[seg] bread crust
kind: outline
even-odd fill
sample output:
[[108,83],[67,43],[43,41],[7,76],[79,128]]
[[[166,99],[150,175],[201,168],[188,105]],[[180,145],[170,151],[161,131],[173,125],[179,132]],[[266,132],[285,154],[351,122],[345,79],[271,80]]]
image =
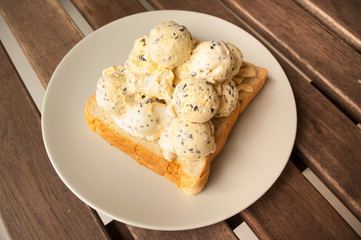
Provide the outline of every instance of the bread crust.
[[263,86],[267,77],[267,70],[260,67],[256,67],[258,76],[244,79],[244,83],[251,85],[254,91],[242,94],[239,103],[229,116],[217,119],[215,124],[215,130],[216,150],[204,159],[205,162],[203,170],[198,178],[189,175],[185,173],[180,163],[176,161],[169,161],[164,158],[156,154],[145,146],[137,143],[127,137],[120,134],[113,128],[109,126],[106,122],[94,117],[91,113],[90,108],[90,104],[96,104],[95,94],[89,98],[85,107],[85,114],[86,120],[90,129],[96,132],[110,144],[116,147],[137,161],[139,164],[144,166],[156,173],[175,183],[181,189],[187,194],[194,195],[202,191],[208,181],[211,161],[218,155],[225,145],[227,138],[239,116],[259,92]]

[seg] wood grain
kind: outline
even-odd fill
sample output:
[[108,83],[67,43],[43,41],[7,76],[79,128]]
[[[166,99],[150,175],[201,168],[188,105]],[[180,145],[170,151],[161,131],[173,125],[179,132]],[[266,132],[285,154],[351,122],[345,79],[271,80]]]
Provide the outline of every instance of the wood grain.
[[113,0],[96,1],[90,0],[72,0],[73,3],[86,19],[93,29],[97,29],[113,21],[126,16],[137,13],[147,11],[138,1],[130,0],[115,1]]
[[312,239],[324,240],[335,239],[342,240],[359,239],[359,237],[318,192],[304,177],[290,161],[280,177],[267,193],[247,209],[240,213],[250,227],[260,239],[291,239],[295,240]]
[[358,187],[361,186],[361,148],[359,147],[361,140],[361,131],[351,120],[320,92],[313,85],[309,83],[293,68],[280,57],[271,49],[269,49],[278,60],[287,75],[292,87],[295,96],[298,116],[298,127],[294,151],[300,158],[330,189],[347,207],[361,222],[361,189]]
[[0,97],[0,144],[1,148],[0,155],[1,162],[0,169],[0,211],[1,217],[11,238],[17,239],[108,239],[107,233],[89,208],[67,189],[55,172],[48,158],[43,145],[39,113],[38,112],[9,59],[2,45],[0,45],[0,82],[1,86]]
[[75,26],[64,10],[56,0],[47,0],[30,1],[14,0],[10,1],[4,0],[0,0],[0,11],[16,38],[18,42],[42,83],[46,87],[56,67],[68,51],[78,42],[83,38],[82,34]]
[[212,15],[218,17],[235,24],[238,23],[237,18],[231,14],[217,0],[213,0],[185,1],[174,1],[154,0],[148,0],[149,3],[155,8],[159,10],[171,9],[176,10],[186,10],[199,12]]
[[186,240],[204,239],[211,240],[223,240],[221,239],[228,240],[234,240],[238,239],[233,232],[225,222],[221,222],[216,224],[205,227],[192,230],[182,231],[159,231],[151,230],[130,226],[129,228],[135,239],[144,240],[150,240],[154,239],[161,240],[175,240],[179,239]]
[[[322,25],[295,3],[290,0],[275,0],[267,1],[257,0],[253,1],[241,0],[222,0],[225,4],[267,40],[300,69],[323,91],[358,122],[361,122],[361,96],[360,92],[361,88],[360,80],[361,72],[361,55],[356,51],[340,39],[331,33]],[[265,11],[260,11],[260,9],[265,9]]]
[[323,95],[314,88],[295,71],[286,64],[282,59],[278,59],[286,73],[293,89],[296,101],[298,117],[298,128],[295,146],[296,152],[302,160],[331,190],[348,208],[361,222],[361,150],[360,146],[361,140],[361,131],[357,126]]
[[297,3],[309,12],[324,25],[348,44],[354,48],[361,54],[361,23],[360,25],[361,17],[361,1],[357,0],[340,1],[332,0],[295,0]]

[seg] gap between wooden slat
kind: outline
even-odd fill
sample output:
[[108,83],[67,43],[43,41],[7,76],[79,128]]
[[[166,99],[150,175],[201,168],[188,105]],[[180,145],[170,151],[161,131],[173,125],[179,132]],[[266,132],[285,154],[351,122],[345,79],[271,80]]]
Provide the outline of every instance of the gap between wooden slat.
[[3,240],[10,240],[9,236],[8,235],[4,225],[0,217],[0,239]]
[[258,238],[254,233],[249,227],[246,222],[242,222],[238,227],[233,230],[237,237],[241,240],[259,240]]
[[157,10],[146,0],[138,0],[139,3],[143,5],[144,8],[148,11],[152,11]]
[[86,36],[93,32],[94,31],[93,29],[88,23],[85,19],[73,4],[70,0],[59,0],[60,5],[61,5],[82,33]]
[[0,15],[0,38],[5,48],[17,71],[23,81],[39,112],[41,113],[42,109],[43,101],[45,93],[45,90],[34,70],[27,59],[7,24],[4,19],[2,15]]
[[309,168],[306,168],[302,173],[306,178],[318,191],[330,204],[341,216],[354,230],[360,237],[361,235],[361,224],[358,220],[342,203],[327,187]]

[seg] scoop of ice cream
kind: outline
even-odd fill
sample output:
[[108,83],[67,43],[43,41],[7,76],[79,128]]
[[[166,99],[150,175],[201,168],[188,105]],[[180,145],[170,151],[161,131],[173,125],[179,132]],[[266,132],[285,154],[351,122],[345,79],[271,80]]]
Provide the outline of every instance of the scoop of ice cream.
[[232,70],[230,74],[230,78],[231,78],[237,74],[240,69],[241,66],[243,61],[243,55],[241,51],[234,45],[230,43],[227,43],[228,48],[229,47],[232,57],[232,61],[231,66],[232,66]]
[[220,40],[216,41],[212,41],[202,42],[193,50],[191,57],[183,64],[187,66],[181,66],[175,70],[177,76],[183,77],[188,74],[195,78],[199,79],[203,79],[212,84],[218,84],[222,83],[225,79],[229,77],[233,70],[234,63],[233,58],[231,51],[226,43]]
[[212,85],[209,84],[202,80],[190,78],[181,81],[176,87],[173,94],[173,99],[171,105],[178,117],[186,121],[192,122],[201,123],[205,122],[209,120],[214,116],[218,109],[219,105],[219,101],[218,96]]
[[128,93],[127,88],[125,77],[122,73],[117,77],[111,73],[111,75],[107,75],[100,77],[97,83],[97,86],[95,94],[96,100],[99,106],[103,108],[106,111],[112,114],[122,114],[127,108],[132,96]]
[[111,66],[107,68],[105,68],[102,72],[102,76],[111,75],[115,75],[113,76],[120,78],[122,74],[123,76],[125,73],[125,69],[124,65],[116,66],[112,65],[114,66]]
[[174,75],[171,69],[166,68],[160,66],[149,58],[149,56],[145,50],[145,48],[148,42],[148,35],[145,36],[136,40],[133,47],[128,59],[125,64],[127,75],[127,82],[129,89],[130,93],[139,93],[146,96],[148,98],[155,98],[162,99],[168,102],[171,98],[174,89],[173,85],[173,81]]
[[[165,113],[165,105],[155,102],[151,100],[146,100],[148,101],[138,102],[123,115],[112,117],[118,126],[127,131],[134,136],[142,137],[148,140],[153,140],[158,138],[164,126],[169,124],[170,120],[164,117]],[[165,122],[168,121],[168,123]]]
[[146,47],[146,51],[149,55],[152,60],[161,66],[169,68],[173,68],[183,63],[190,55],[192,51],[194,45],[191,34],[189,32],[186,27],[178,24],[173,21],[168,21],[170,22],[165,22],[157,26],[150,31],[149,39],[148,39]]
[[169,128],[165,129],[161,134],[159,140],[159,145],[161,146],[164,158],[169,161],[170,161],[174,160],[177,156],[174,151],[169,134]]
[[215,116],[218,117],[222,117],[227,116],[234,110],[237,105],[239,96],[239,93],[236,84],[230,79],[226,79],[222,84],[214,86],[215,90],[217,93],[219,97],[220,103],[218,110]]
[[210,121],[203,123],[193,123],[184,121],[178,118],[174,118],[170,124],[168,134],[169,132],[169,136],[170,142],[176,154],[181,157],[188,158],[201,158],[206,156],[215,151],[215,141],[213,133],[214,133],[214,127]]

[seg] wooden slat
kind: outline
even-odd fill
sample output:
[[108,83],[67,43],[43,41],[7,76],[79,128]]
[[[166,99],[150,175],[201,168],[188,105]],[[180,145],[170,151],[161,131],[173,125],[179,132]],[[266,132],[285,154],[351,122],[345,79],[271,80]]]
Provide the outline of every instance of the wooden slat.
[[149,3],[156,9],[166,9],[185,10],[194,11],[212,15],[218,17],[235,24],[238,22],[236,17],[235,17],[231,14],[220,4],[218,0],[214,0],[184,1],[173,1],[153,0],[148,0]]
[[281,176],[268,192],[255,203],[241,213],[242,216],[250,227],[260,239],[291,239],[295,240],[312,239],[324,240],[335,239],[342,240],[359,239],[359,237],[318,192],[304,177],[290,161]]
[[[267,1],[257,0],[253,1],[241,0],[222,0],[226,5],[264,37],[285,56],[314,81],[315,84],[354,118],[356,121],[361,122],[361,96],[360,92],[361,60],[361,55],[348,45],[325,29],[322,25],[295,3],[290,0],[275,0]],[[264,8],[264,12],[259,10]]]
[[6,21],[16,38],[28,59],[44,86],[48,84],[50,78],[59,62],[72,47],[83,38],[82,34],[74,25],[64,10],[56,0],[46,0],[30,1],[14,0],[10,1],[4,0],[0,0],[0,10]]
[[357,0],[338,1],[332,0],[294,0],[330,29],[342,39],[350,45],[361,53],[361,23],[360,25],[361,17],[361,1]]
[[159,231],[151,230],[130,226],[129,228],[133,235],[135,239],[143,240],[147,240],[147,239],[151,240],[155,239],[160,240],[174,240],[178,239],[187,240],[196,239],[219,240],[234,240],[238,239],[233,232],[225,222],[221,222],[216,224],[205,227],[192,230],[182,231]]
[[99,221],[90,209],[69,191],[56,174],[48,158],[43,145],[39,113],[30,98],[9,59],[2,45],[0,45],[0,82],[1,86],[0,97],[0,144],[1,148],[0,155],[1,162],[0,169],[0,211],[1,217],[11,238],[17,239],[108,239],[107,235]]
[[281,59],[279,59],[289,79],[295,95],[298,114],[298,129],[295,146],[296,146],[296,153],[300,156],[302,160],[334,193],[361,222],[361,149],[360,145],[361,141],[361,130],[325,97],[314,88],[295,71],[291,68]]
[[89,23],[93,29],[97,29],[112,21],[116,20],[122,17],[137,13],[147,11],[138,1],[130,0],[115,1],[113,0],[96,1],[90,0],[72,0],[73,3],[82,14]]

